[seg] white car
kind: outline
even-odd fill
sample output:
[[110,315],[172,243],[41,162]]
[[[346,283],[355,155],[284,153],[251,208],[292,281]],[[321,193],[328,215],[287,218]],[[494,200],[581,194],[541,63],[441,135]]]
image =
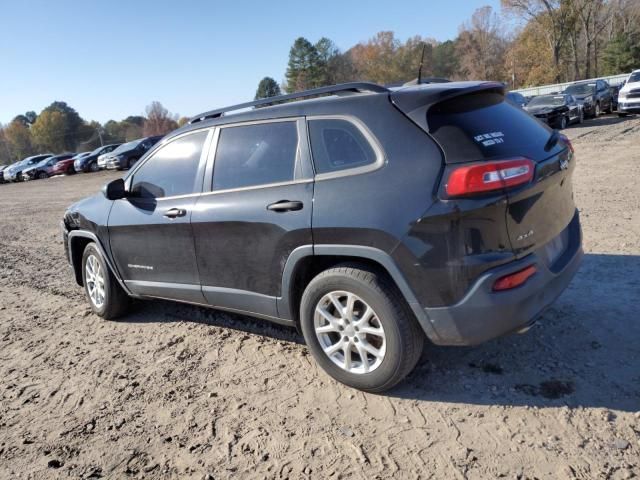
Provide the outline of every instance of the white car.
[[620,90],[618,96],[618,113],[621,117],[625,116],[629,113],[640,113],[640,70],[634,70],[630,75],[624,85]]
[[111,155],[111,152],[108,152],[98,156],[97,163],[97,165],[99,169],[105,169],[108,157]]

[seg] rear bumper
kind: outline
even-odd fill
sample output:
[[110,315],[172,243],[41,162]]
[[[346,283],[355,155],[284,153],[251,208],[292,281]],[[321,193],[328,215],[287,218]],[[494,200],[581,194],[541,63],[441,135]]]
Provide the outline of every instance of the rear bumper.
[[[425,312],[438,338],[430,339],[435,343],[441,345],[475,345],[494,338],[523,329],[533,324],[538,316],[565,290],[579,268],[583,256],[579,218],[577,213],[568,227],[569,231],[567,248],[551,265],[547,259],[546,246],[520,260],[495,268],[483,274],[461,301],[454,305],[445,307],[426,308]],[[499,278],[518,271],[532,264],[536,265],[537,271],[523,286],[497,293],[492,290],[494,282]]]

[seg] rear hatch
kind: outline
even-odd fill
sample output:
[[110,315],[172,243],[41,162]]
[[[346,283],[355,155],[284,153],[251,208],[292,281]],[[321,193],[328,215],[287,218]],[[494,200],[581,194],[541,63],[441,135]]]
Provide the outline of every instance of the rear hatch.
[[[444,185],[452,171],[468,165],[484,164],[515,159],[530,159],[533,170],[533,177],[524,184],[502,188],[506,199],[505,219],[512,250],[518,258],[546,245],[550,263],[567,247],[566,229],[575,214],[571,178],[574,167],[573,154],[568,141],[521,109],[505,100],[502,85],[494,83],[476,84],[466,89],[457,87],[449,93],[440,90],[437,101],[425,101],[427,108],[422,111],[420,121],[416,121],[416,110],[406,113],[433,137],[443,150],[445,169],[443,176]],[[402,110],[402,102],[399,98],[395,103]],[[482,192],[471,195],[483,197]]]

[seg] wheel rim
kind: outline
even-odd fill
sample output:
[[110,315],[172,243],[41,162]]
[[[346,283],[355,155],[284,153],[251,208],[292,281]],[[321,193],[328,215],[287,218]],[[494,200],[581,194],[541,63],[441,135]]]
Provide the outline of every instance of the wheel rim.
[[598,104],[596,104],[596,112],[595,110],[596,116],[599,116],[601,111],[600,110],[600,105]]
[[90,171],[94,172],[98,170],[98,167],[96,163],[91,163],[89,169]]
[[105,298],[104,283],[104,277],[102,269],[97,257],[93,255],[88,255],[85,267],[87,289],[90,300],[95,307],[100,308],[104,305]]
[[561,129],[562,129],[566,128],[567,124],[567,122],[566,117],[563,117],[561,121]]
[[362,374],[371,372],[378,368],[384,359],[386,351],[386,336],[382,325],[375,311],[363,300],[355,294],[345,291],[333,291],[323,296],[316,306],[314,317],[314,327],[316,335],[322,349],[329,359],[336,365],[349,373]]

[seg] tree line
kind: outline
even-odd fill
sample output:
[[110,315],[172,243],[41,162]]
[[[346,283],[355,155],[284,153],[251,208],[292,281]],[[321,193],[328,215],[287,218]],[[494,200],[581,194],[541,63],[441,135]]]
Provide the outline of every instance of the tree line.
[[0,125],[0,165],[11,163],[31,155],[44,152],[58,153],[70,151],[90,151],[102,145],[113,143],[122,143],[146,136],[166,134],[186,122],[186,118],[171,113],[159,102],[153,102],[145,108],[145,116],[129,116],[120,121],[110,120],[103,125],[95,121],[85,121],[74,108],[62,101],[55,101],[37,114],[33,110],[17,115],[6,126]]
[[444,42],[418,35],[401,42],[392,31],[380,32],[342,52],[330,39],[324,37],[314,43],[303,37],[296,39],[291,48],[284,78],[279,84],[271,77],[262,78],[255,95],[256,99],[349,81],[370,81],[382,84],[406,82],[416,78],[422,60],[422,77],[439,77],[455,80],[495,80],[505,82],[511,89],[571,81],[626,72],[640,67],[640,0],[501,0],[501,8],[498,13],[488,6],[477,9],[471,18],[461,24],[456,38]]

